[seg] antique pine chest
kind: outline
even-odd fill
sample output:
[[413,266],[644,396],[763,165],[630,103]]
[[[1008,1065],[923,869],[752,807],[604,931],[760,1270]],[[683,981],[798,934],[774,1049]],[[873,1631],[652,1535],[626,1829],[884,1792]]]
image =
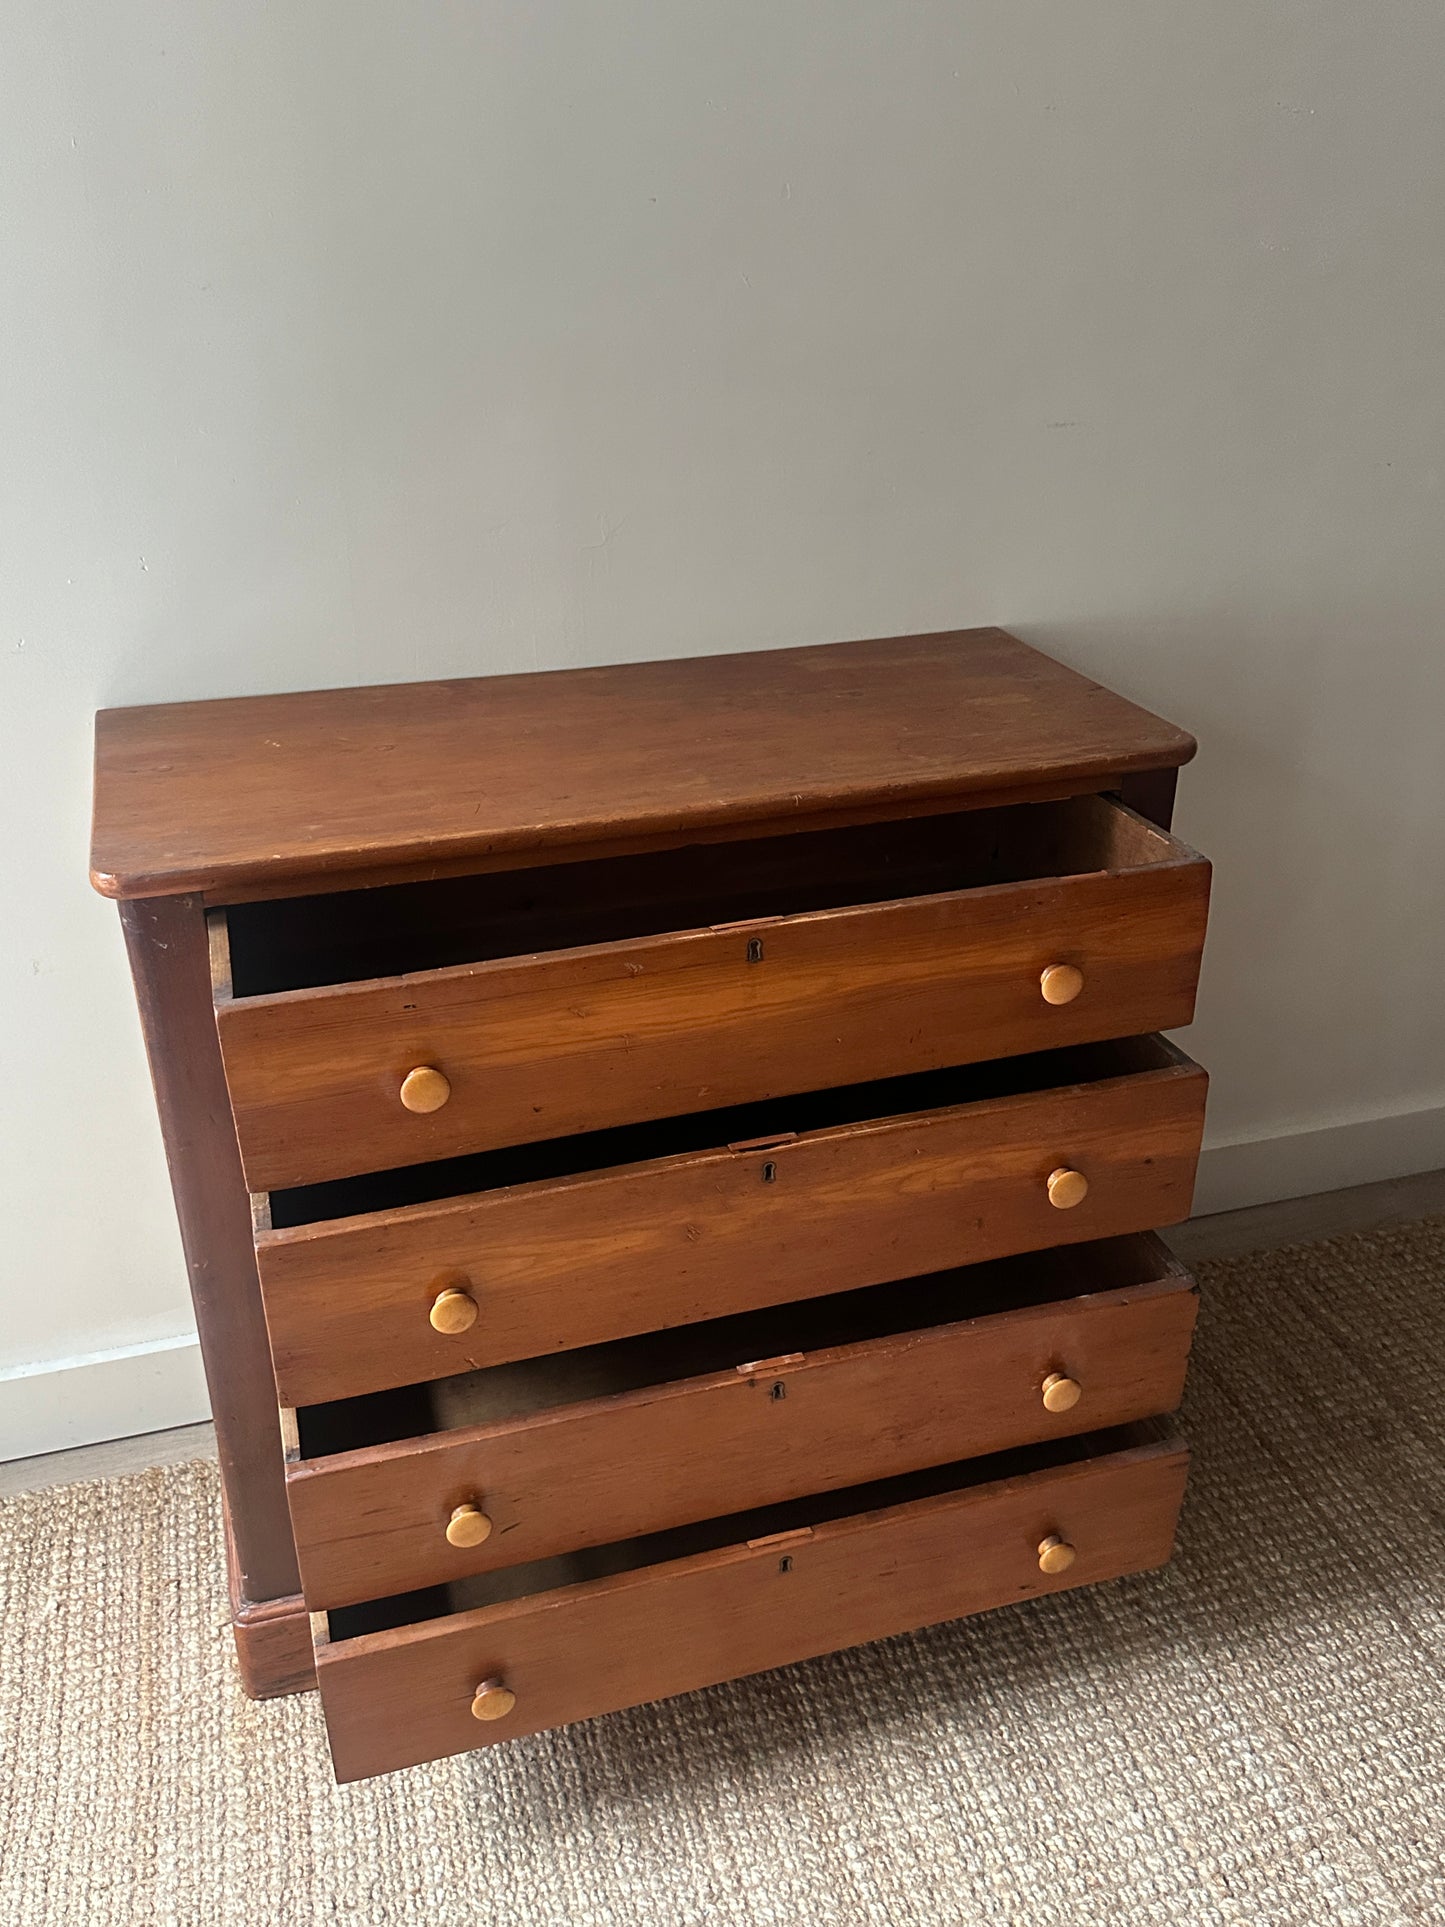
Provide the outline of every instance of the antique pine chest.
[[1209,866],[1168,832],[1175,776],[1192,739],[998,629],[679,661],[115,710],[98,718],[93,881],[120,902],[176,1195],[220,1448],[237,1649],[253,1695],[319,1687],[338,1777],[365,1777],[1050,1591],[1158,1565],[1170,1554],[1188,1455],[1162,1418],[1179,1403],[1194,1317],[1194,1286],[1153,1232],[1189,1213],[1206,1077],[1158,1032],[1190,1022],[1206,919]]

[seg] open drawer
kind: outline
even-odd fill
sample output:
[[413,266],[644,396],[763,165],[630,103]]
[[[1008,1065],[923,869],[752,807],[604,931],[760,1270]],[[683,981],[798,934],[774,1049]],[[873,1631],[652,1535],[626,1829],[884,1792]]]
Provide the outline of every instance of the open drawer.
[[1192,1017],[1210,876],[1205,860],[1115,801],[1083,798],[310,898],[240,905],[211,911],[216,1007],[221,1046],[247,1182],[259,1192],[888,1076],[1183,1025]]
[[1172,1412],[1182,1392],[1196,1309],[1194,1284],[1158,1238],[1148,1235],[1023,1257],[772,1309],[297,1413],[287,1484],[304,1595],[310,1607],[340,1607],[814,1493]]
[[515,1568],[444,1591],[314,1616],[317,1675],[338,1780],[349,1781],[669,1696],[1036,1595],[1159,1566],[1169,1557],[1187,1470],[1187,1452],[1165,1426],[1085,1437],[736,1516],[537,1567]]
[[1206,1074],[1164,1039],[1144,1037],[786,1099],[733,1112],[642,1126],[283,1193],[262,1202],[258,1263],[281,1403],[309,1405],[642,1332],[1007,1255],[1170,1224],[1188,1216],[1204,1117]]

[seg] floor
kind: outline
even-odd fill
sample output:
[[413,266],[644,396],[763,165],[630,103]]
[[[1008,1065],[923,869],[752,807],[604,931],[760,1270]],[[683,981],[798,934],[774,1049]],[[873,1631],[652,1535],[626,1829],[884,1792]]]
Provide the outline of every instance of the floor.
[[[1367,1231],[1445,1211],[1445,1173],[1444,1169],[1318,1195],[1282,1201],[1196,1220],[1167,1232],[1168,1241],[1185,1262],[1194,1264],[1354,1231]],[[215,1455],[214,1430],[208,1422],[0,1464],[0,1497],[86,1480],[179,1464]]]

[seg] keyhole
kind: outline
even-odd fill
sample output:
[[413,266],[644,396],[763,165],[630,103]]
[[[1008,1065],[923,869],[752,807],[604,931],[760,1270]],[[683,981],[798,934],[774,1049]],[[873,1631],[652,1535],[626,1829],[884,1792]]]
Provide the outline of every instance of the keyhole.
[[764,950],[763,939],[755,938],[748,941],[747,948],[747,961],[751,964],[760,963],[764,956]]
[[763,1183],[773,1183],[776,1179],[776,1163],[769,1161],[764,1163],[761,1174]]
[[786,1388],[785,1384],[781,1382],[777,1382],[772,1387],[770,1391],[770,1398],[774,1401],[780,1401],[786,1398]]
[[783,1555],[779,1561],[778,1570],[780,1574],[786,1574],[791,1572],[793,1564],[791,1555]]

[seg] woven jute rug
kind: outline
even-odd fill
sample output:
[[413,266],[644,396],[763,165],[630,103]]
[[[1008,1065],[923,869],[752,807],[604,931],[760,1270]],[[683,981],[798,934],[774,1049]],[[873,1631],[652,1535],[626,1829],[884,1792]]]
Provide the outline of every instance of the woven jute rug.
[[315,1696],[255,1706],[239,1693],[226,1627],[215,1471],[208,1463],[22,1497],[0,1508],[0,1921],[7,1927],[462,1924],[747,1923],[747,1927],[949,1923],[1126,1924],[1445,1922],[1445,1640],[1442,1381],[1445,1219],[1200,1268],[1206,1297],[1185,1422],[1197,1455],[1177,1561],[1167,1572],[1061,1596],[372,1783],[333,1786]]

